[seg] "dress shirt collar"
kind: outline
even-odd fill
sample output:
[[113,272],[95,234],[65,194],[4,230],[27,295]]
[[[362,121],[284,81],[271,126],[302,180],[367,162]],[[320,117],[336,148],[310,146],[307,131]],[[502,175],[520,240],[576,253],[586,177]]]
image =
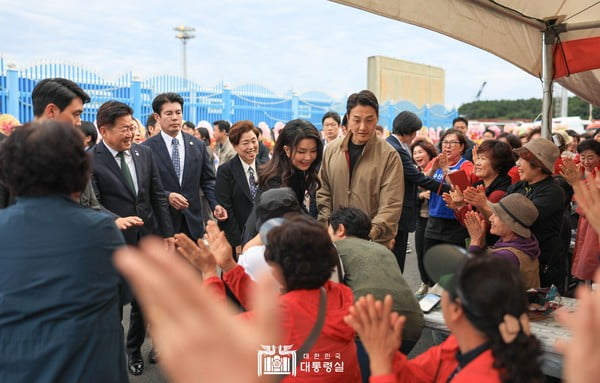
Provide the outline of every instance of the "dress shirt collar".
[[180,148],[183,148],[183,136],[180,130],[178,133],[176,137],[172,137],[161,130],[160,134],[164,141],[168,149],[169,148],[171,147],[173,138],[177,138],[178,140],[179,145],[181,145]]
[[256,166],[256,162],[255,160],[252,164],[248,164],[240,158],[239,159],[240,161],[244,170],[244,172],[246,175],[247,178],[249,176],[248,169],[251,168],[253,169],[254,175],[256,179],[257,177]]
[[[114,158],[116,158],[119,152],[110,147],[106,142],[102,141],[102,143],[110,152]],[[130,150],[125,150],[127,151],[124,151],[125,156],[130,157],[131,155],[131,154]]]

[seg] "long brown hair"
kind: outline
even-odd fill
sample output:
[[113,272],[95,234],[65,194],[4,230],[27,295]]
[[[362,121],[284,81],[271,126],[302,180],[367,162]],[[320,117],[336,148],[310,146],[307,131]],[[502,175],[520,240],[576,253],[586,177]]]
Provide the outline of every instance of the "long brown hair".
[[272,157],[262,168],[259,184],[262,189],[266,190],[271,187],[270,182],[275,179],[281,179],[281,186],[288,186],[289,179],[298,171],[292,164],[291,158],[285,152],[284,146],[288,147],[293,156],[300,141],[308,138],[315,139],[317,146],[317,157],[306,172],[305,178],[307,190],[311,193],[315,192],[321,185],[318,175],[318,170],[322,161],[323,151],[323,142],[321,141],[319,133],[313,124],[308,121],[300,119],[295,119],[288,122],[281,131],[275,144]]

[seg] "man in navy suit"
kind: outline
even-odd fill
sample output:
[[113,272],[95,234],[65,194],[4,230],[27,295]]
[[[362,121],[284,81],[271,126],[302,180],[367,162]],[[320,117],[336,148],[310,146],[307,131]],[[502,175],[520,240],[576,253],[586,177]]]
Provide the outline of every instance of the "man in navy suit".
[[[386,140],[399,154],[402,162],[404,173],[404,200],[393,251],[397,259],[401,270],[403,271],[406,256],[408,237],[409,232],[414,232],[416,228],[416,224],[418,213],[418,192],[417,187],[419,186],[437,193],[441,185],[432,178],[424,175],[417,167],[413,161],[410,146],[416,136],[417,132],[422,126],[422,122],[416,114],[407,111],[403,111],[393,120],[393,132]],[[440,192],[446,192],[450,190],[448,185],[443,185]]]
[[[132,143],[135,127],[132,117],[133,110],[126,104],[115,101],[108,101],[99,107],[97,117],[97,123],[103,140],[92,149],[93,167],[92,183],[98,199],[105,208],[120,217],[127,217],[131,226],[122,232],[127,244],[135,246],[144,235],[158,234],[164,237],[171,237],[174,233],[162,184],[155,161],[149,148]],[[129,330],[127,337],[127,352],[129,356],[128,369],[134,376],[143,373],[143,360],[139,351],[145,337],[145,327],[142,314],[134,298],[132,305]]]
[[227,210],[217,203],[215,195],[215,173],[204,142],[182,131],[182,110],[184,102],[182,97],[175,93],[165,93],[157,95],[152,103],[154,115],[161,128],[161,132],[144,142],[152,151],[156,163],[163,183],[170,208],[170,212],[175,231],[184,233],[196,240],[204,234],[204,224],[202,216],[202,204],[200,196],[200,188],[204,192],[204,196],[208,201],[215,217],[220,221],[227,220]]

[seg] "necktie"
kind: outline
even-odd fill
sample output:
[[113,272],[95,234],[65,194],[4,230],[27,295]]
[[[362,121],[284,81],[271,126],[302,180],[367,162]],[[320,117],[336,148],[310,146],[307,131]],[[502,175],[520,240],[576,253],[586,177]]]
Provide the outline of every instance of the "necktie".
[[249,167],[248,174],[249,172],[249,185],[252,198],[252,200],[254,200],[256,195],[257,190],[257,186],[254,174],[254,171],[252,167]]
[[172,160],[174,168],[176,174],[178,179],[180,179],[180,158],[178,144],[178,139],[173,137],[172,142]]
[[120,152],[116,155],[120,158],[120,163],[121,171],[125,180],[127,185],[134,194],[135,194],[135,189],[133,181],[130,170],[125,159],[124,152]]

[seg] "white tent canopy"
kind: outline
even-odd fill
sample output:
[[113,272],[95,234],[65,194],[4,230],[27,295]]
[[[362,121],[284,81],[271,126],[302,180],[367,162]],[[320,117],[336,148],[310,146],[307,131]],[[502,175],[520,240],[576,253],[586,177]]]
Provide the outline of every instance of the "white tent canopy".
[[544,126],[548,130],[551,119],[551,85],[553,80],[588,102],[600,106],[600,1],[593,0],[403,0],[330,0],[383,16],[435,31],[485,50],[510,62],[527,72],[544,80]]

